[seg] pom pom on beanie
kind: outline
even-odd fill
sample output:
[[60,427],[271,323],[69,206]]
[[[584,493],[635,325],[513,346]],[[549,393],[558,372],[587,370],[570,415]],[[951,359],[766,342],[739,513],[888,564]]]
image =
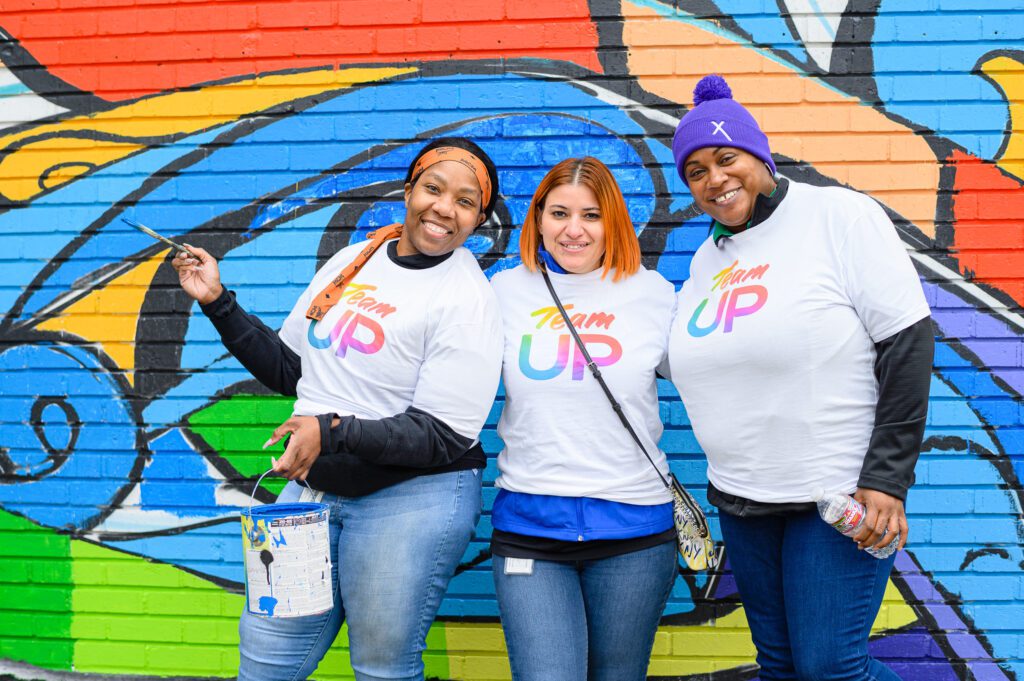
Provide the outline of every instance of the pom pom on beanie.
[[689,155],[698,149],[710,147],[733,147],[747,151],[767,164],[773,174],[777,171],[766,136],[761,130],[751,114],[740,104],[732,98],[732,92],[725,79],[715,73],[701,78],[694,90],[694,107],[682,117],[673,138],[672,150],[679,176],[685,181],[684,166]]
[[701,79],[697,84],[694,90],[693,97],[694,106],[698,106],[704,102],[722,99],[732,99],[732,92],[726,81],[720,76],[716,74],[711,74]]

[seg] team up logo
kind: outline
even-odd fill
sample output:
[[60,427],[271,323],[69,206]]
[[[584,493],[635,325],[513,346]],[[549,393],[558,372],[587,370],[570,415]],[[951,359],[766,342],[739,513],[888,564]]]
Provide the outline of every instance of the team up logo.
[[771,265],[763,264],[748,269],[740,268],[737,260],[730,265],[714,275],[709,293],[713,295],[716,289],[719,293],[716,313],[713,321],[702,325],[701,318],[712,296],[702,300],[695,310],[687,326],[688,333],[693,337],[702,337],[711,333],[721,326],[723,334],[732,332],[735,320],[740,317],[752,315],[761,309],[768,300],[768,289],[763,285],[749,282],[761,280]]
[[376,285],[349,283],[342,292],[341,301],[353,307],[345,310],[326,338],[316,336],[317,321],[311,320],[308,328],[307,339],[311,346],[317,349],[328,349],[335,341],[339,341],[335,353],[338,357],[345,358],[350,349],[367,355],[377,353],[385,344],[385,334],[379,322],[369,315],[374,315],[383,318],[397,311],[396,307],[383,302],[369,294],[377,290]]
[[[532,380],[549,380],[560,376],[569,365],[572,353],[572,380],[579,381],[584,379],[586,368],[586,361],[567,330],[564,320],[555,305],[538,309],[530,313],[530,317],[537,318],[536,330],[565,331],[559,335],[553,364],[546,359],[533,357],[533,344],[534,334],[523,334],[519,356],[519,367],[523,375]],[[622,357],[622,345],[610,334],[592,333],[579,333],[580,338],[595,363],[601,368],[614,364]],[[602,312],[588,313],[573,313],[569,315],[572,325],[579,331],[602,328],[608,331],[615,320],[615,315]],[[564,306],[568,314],[575,307],[570,304]]]

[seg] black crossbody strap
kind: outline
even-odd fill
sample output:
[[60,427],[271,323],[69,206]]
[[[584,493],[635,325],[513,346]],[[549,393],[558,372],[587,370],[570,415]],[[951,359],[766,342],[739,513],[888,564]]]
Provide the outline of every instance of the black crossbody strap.
[[674,478],[671,482],[661,473],[629,422],[621,406],[614,397],[602,376],[598,367],[585,347],[555,291],[544,263],[540,262],[540,271],[551,296],[576,344],[587,363],[588,368],[602,389],[619,419],[649,462],[663,484],[669,492],[673,499],[681,503],[691,517],[691,521],[697,528],[702,537],[708,537],[708,531],[703,513],[692,497],[681,488],[677,490],[673,485],[680,485]]
[[540,269],[542,275],[553,300],[573,338],[587,363],[588,368],[602,389],[619,419],[652,466],[663,484],[672,493],[672,486],[656,465],[626,417],[621,406],[614,397],[602,376],[598,367],[590,355],[572,323],[557,294],[554,289],[546,268],[542,262]]

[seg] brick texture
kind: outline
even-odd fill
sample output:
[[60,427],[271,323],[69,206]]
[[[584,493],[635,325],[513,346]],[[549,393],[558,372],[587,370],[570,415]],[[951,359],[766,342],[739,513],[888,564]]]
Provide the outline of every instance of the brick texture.
[[[517,264],[518,232],[534,189],[548,167],[567,156],[594,155],[613,167],[640,236],[645,263],[680,287],[709,226],[675,172],[669,140],[700,76],[720,72],[768,133],[780,172],[798,181],[851,187],[874,197],[891,214],[921,276],[938,340],[926,437],[909,501],[911,543],[898,560],[869,645],[904,679],[1024,679],[1024,309],[1024,5],[1004,0],[882,0],[873,3],[658,0],[7,0],[0,4],[0,541],[0,673],[31,680],[51,672],[185,678],[231,678],[237,671],[237,618],[245,604],[238,510],[251,502],[272,502],[282,481],[255,482],[268,465],[262,442],[291,413],[291,399],[270,395],[225,353],[210,322],[178,291],[166,250],[120,222],[125,215],[219,256],[224,277],[243,305],[276,329],[316,269],[332,252],[401,217],[401,175],[421,140],[454,133],[475,138],[497,161],[502,191],[496,219],[467,242],[488,275]],[[484,515],[427,641],[427,677],[483,681],[511,678],[490,573],[488,546],[501,393],[480,438],[491,459],[485,472]],[[653,644],[651,678],[735,680],[751,678],[755,655],[744,610],[727,569],[716,574],[680,576]],[[665,449],[675,473],[705,505],[706,463],[673,386],[659,383]],[[315,678],[353,679],[344,628]]]

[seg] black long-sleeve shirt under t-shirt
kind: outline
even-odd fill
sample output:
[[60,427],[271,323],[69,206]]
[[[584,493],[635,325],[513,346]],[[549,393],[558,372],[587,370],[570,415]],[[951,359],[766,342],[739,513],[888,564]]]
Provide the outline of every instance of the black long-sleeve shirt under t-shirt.
[[[307,482],[317,489],[345,496],[362,496],[421,475],[484,468],[486,457],[480,445],[456,432],[441,420],[422,410],[410,406],[405,412],[381,419],[367,419],[331,414],[317,415],[321,436],[321,453],[307,477]],[[257,317],[246,312],[238,305],[232,292],[225,290],[216,300],[200,307],[218,331],[225,346],[258,381],[274,392],[294,397],[301,374],[301,358],[282,341],[277,332],[267,326]],[[424,269],[441,263],[452,254],[434,257],[420,255],[402,256],[397,255],[396,241],[387,244],[386,256],[399,266],[411,269]]]

